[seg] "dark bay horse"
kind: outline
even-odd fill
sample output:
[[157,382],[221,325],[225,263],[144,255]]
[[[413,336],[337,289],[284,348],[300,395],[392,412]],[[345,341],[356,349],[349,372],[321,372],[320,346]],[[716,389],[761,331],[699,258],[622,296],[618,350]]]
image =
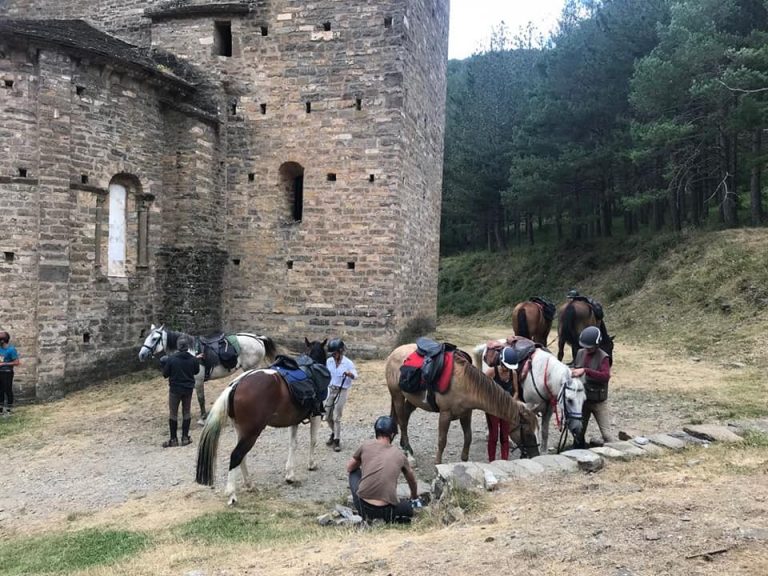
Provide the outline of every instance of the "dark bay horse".
[[559,318],[558,333],[558,360],[562,361],[564,354],[564,349],[566,342],[571,348],[573,361],[580,347],[578,342],[581,331],[588,326],[597,326],[601,333],[601,341],[599,346],[609,357],[611,364],[613,360],[613,351],[614,345],[613,338],[608,333],[604,321],[596,318],[593,308],[588,302],[581,300],[573,300],[566,303],[561,310]]
[[545,347],[547,346],[547,341],[551,328],[553,318],[546,318],[542,304],[528,300],[517,304],[514,308],[512,314],[512,324],[515,335],[527,338]]
[[[260,369],[247,372],[234,380],[222,393],[213,405],[200,439],[197,462],[196,483],[212,486],[214,482],[217,451],[221,432],[229,416],[237,433],[238,443],[230,455],[229,472],[225,493],[231,506],[237,502],[235,491],[236,472],[239,468],[245,487],[250,486],[246,464],[246,456],[265,427],[292,427],[285,478],[288,483],[294,482],[294,454],[297,442],[298,424],[310,419],[310,447],[309,470],[316,469],[314,454],[317,433],[322,416],[310,417],[310,412],[297,406],[293,401],[287,384],[281,375],[273,369]],[[316,363],[325,366],[327,355],[325,349],[327,340],[310,342],[305,338],[306,354]]]

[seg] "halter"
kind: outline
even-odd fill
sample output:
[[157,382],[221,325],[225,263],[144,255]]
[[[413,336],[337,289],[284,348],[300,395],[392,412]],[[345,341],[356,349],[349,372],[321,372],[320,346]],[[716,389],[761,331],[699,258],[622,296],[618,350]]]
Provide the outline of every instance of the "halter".
[[151,334],[157,333],[161,336],[160,340],[150,347],[143,343],[141,349],[147,348],[153,357],[156,355],[155,350],[159,342],[161,346],[159,353],[165,352],[166,348],[165,340],[166,338],[166,334],[163,327],[153,329]]

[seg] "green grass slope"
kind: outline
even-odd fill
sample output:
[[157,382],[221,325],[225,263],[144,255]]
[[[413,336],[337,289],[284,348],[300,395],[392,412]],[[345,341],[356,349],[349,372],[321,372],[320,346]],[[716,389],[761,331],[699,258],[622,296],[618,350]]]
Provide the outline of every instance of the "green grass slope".
[[544,246],[501,254],[475,253],[446,258],[440,263],[439,310],[441,315],[490,317],[511,325],[511,308],[515,303],[540,294],[560,304],[571,286],[604,302],[609,331],[628,341],[661,343],[677,353],[701,356],[724,356],[724,360],[761,366],[767,364],[764,337],[768,329],[768,228],[705,232],[693,232],[601,240],[585,243],[571,250]]

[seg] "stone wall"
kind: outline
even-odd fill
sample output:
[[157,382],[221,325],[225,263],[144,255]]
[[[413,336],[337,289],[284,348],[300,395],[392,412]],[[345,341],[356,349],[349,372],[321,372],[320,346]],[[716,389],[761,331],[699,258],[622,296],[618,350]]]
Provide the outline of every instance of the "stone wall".
[[[143,79],[103,64],[34,45],[9,47],[0,46],[0,84],[14,83],[10,88],[0,88],[0,138],[4,148],[0,164],[0,229],[13,231],[0,239],[0,273],[3,278],[0,324],[11,331],[24,361],[17,372],[16,385],[20,397],[52,398],[95,380],[137,368],[136,353],[142,332],[151,322],[177,316],[155,287],[158,276],[164,289],[179,264],[156,256],[177,239],[191,245],[193,235],[222,237],[224,215],[210,216],[211,207],[221,202],[215,197],[219,167],[217,128],[198,120],[174,118],[173,125],[184,129],[183,139],[175,131],[166,137],[164,117],[172,113],[161,102],[161,91]],[[108,187],[115,181],[128,189],[126,227],[126,268],[124,277],[107,275],[107,247],[109,232]],[[211,269],[215,287],[208,291],[206,274],[179,276],[189,294],[204,294],[197,300],[172,300],[172,306],[206,308],[197,321],[219,325],[221,305],[219,253],[207,259],[194,258],[199,270]],[[172,171],[163,167],[163,155],[181,159],[178,172],[196,184],[189,189],[162,185]],[[147,262],[138,261],[140,213],[148,213]],[[177,214],[166,231],[163,211]],[[184,224],[199,209],[209,215]]]

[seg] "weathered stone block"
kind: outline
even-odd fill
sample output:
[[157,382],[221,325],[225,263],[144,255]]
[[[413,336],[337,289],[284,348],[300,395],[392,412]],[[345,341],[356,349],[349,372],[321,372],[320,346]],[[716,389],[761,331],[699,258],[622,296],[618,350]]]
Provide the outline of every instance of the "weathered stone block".
[[560,454],[554,454],[550,455],[541,455],[533,458],[532,461],[542,465],[547,472],[564,472],[566,473],[578,471],[579,467],[578,463],[572,459]]
[[659,434],[655,434],[648,437],[651,442],[656,445],[673,450],[682,450],[687,445],[681,439],[665,434],[661,433]]
[[545,468],[540,463],[527,459],[520,459],[518,460],[507,461],[503,460],[494,461],[494,465],[513,478],[523,479],[542,474],[545,472]]
[[631,456],[625,452],[606,446],[601,447],[597,447],[588,449],[598,455],[599,455],[609,459],[614,459],[627,460],[631,458]]
[[613,442],[605,444],[605,447],[613,448],[621,451],[633,457],[642,456],[647,454],[640,447],[633,443],[624,441],[617,442]]
[[724,426],[714,425],[692,425],[683,427],[684,431],[692,436],[712,442],[735,443],[743,442],[743,438],[739,436]]
[[579,468],[585,471],[592,472],[602,469],[604,465],[604,460],[600,455],[591,450],[573,449],[561,453],[562,456],[569,458],[575,461]]

